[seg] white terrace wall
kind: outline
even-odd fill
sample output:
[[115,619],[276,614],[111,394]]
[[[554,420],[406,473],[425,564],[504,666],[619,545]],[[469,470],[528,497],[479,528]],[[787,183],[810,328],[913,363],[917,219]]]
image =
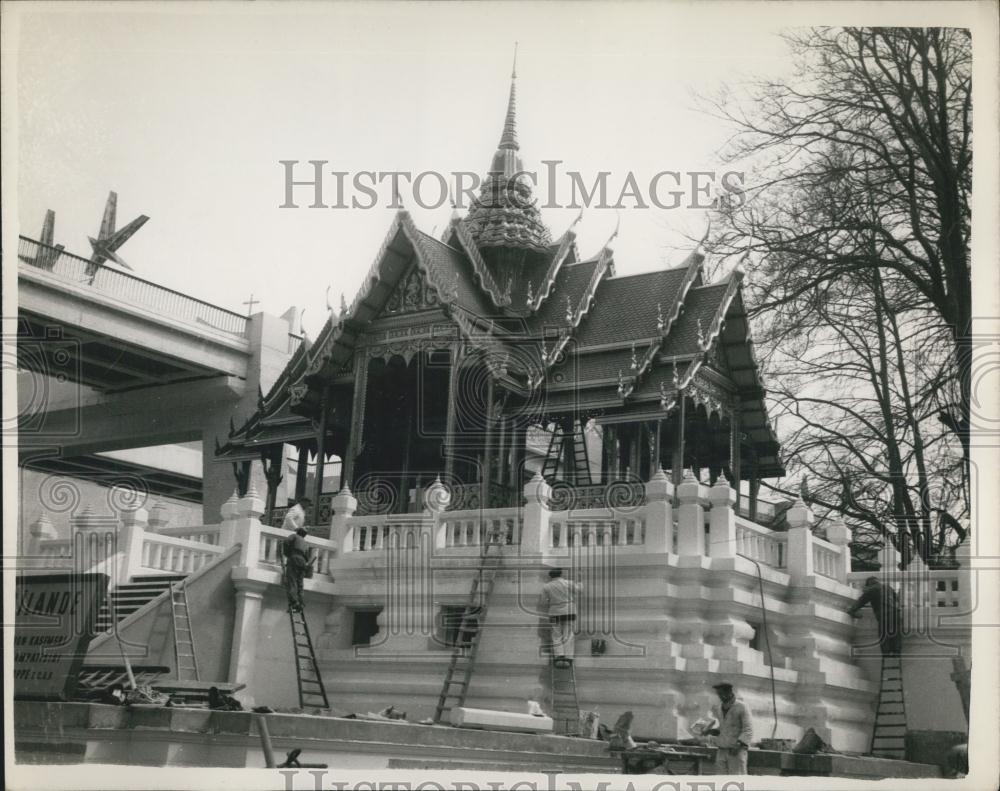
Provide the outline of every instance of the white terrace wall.
[[[688,475],[676,490],[661,472],[646,485],[646,504],[632,509],[548,510],[549,487],[538,477],[525,486],[522,508],[449,513],[445,487],[431,487],[424,514],[354,517],[357,501],[346,489],[333,499],[330,539],[308,538],[318,554],[317,573],[306,585],[306,614],[335,711],[370,711],[393,705],[417,719],[432,715],[451,650],[442,640],[441,609],[465,604],[489,531],[500,532],[502,560],[469,699],[470,705],[521,711],[528,698],[548,699],[548,667],[536,602],[548,569],[558,564],[585,583],[577,643],[578,692],[582,708],[598,708],[606,722],[632,709],[637,735],[680,738],[714,700],[710,685],[723,678],[734,682],[756,716],[756,737],[796,738],[811,726],[839,750],[867,751],[879,681],[877,644],[869,614],[858,624],[845,614],[861,583],[849,571],[849,531],[840,524],[828,528],[825,541],[811,532],[811,512],[800,502],[788,511],[789,531],[777,534],[734,514],[735,493],[724,480],[709,488]],[[293,651],[277,552],[285,531],[260,524],[263,504],[253,491],[222,506],[222,524],[174,532],[138,511],[121,514],[113,572],[119,583],[140,574],[190,572],[203,575],[204,598],[192,582],[193,614],[214,632],[199,639],[199,653],[210,653],[203,678],[245,682],[244,702],[275,707],[297,705]],[[912,727],[953,729],[962,710],[950,675],[952,662],[934,642],[941,630],[921,642],[924,661],[904,664]],[[378,633],[366,647],[351,645],[355,611],[379,608]],[[122,632],[139,643],[152,640],[156,603],[123,621]],[[38,529],[35,548],[55,564],[73,552]],[[952,620],[946,635],[960,656],[968,657],[968,620]],[[968,588],[953,571],[943,592],[952,599]],[[906,603],[927,618],[937,593]],[[922,693],[930,683],[951,701],[938,705]],[[173,665],[170,634],[156,657]],[[603,640],[604,652],[591,656],[591,640]]]
[[[503,524],[508,535],[469,698],[472,706],[523,710],[526,698],[547,697],[547,658],[541,653],[540,615],[535,605],[548,568],[559,564],[586,583],[578,640],[577,680],[580,704],[613,719],[626,710],[634,711],[636,734],[664,737],[686,737],[687,724],[703,714],[713,699],[711,684],[722,678],[733,680],[758,717],[758,736],[798,737],[806,727],[815,727],[840,749],[866,750],[877,685],[850,658],[854,623],[844,612],[856,594],[847,584],[849,530],[837,526],[826,542],[811,534],[809,510],[800,504],[790,512],[791,531],[777,535],[735,516],[734,493],[725,481],[709,489],[688,476],[676,492],[662,473],[647,484],[647,505],[631,510],[605,509],[555,513],[547,511],[548,486],[538,478],[526,486],[524,508],[479,514],[429,513],[423,516],[353,518],[352,497],[339,498],[331,532],[344,549],[332,563],[338,594],[322,657],[325,677],[339,707],[372,711],[391,704],[417,718],[432,715],[450,651],[436,636],[440,608],[465,604],[483,543],[482,516]],[[379,634],[369,647],[350,646],[351,609],[383,606]],[[592,639],[605,640],[605,654],[590,656]],[[772,717],[771,675],[778,710],[776,727]],[[762,636],[766,614],[771,652]]]

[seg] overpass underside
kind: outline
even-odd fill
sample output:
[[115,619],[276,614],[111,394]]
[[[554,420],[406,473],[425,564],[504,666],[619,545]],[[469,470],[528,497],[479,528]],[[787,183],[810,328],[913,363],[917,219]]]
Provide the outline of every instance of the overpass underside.
[[[201,502],[206,521],[217,520],[219,507],[232,492],[235,482],[229,463],[214,463],[216,442],[226,442],[233,420],[238,424],[253,412],[261,388],[266,389],[283,367],[295,342],[288,321],[260,313],[249,318],[105,266],[94,271],[89,261],[62,251],[39,257],[40,244],[22,237],[19,253],[17,322],[4,327],[5,342],[16,341],[19,395],[18,432],[19,462],[25,468],[82,478],[103,479],[111,472],[141,477],[150,493]],[[201,442],[201,478],[159,468],[155,457],[148,462],[109,460],[101,453],[190,442]]]

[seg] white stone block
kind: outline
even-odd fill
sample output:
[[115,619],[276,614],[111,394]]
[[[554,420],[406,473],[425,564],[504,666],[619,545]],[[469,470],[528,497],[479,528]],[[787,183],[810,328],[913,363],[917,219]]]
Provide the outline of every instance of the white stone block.
[[460,727],[504,731],[536,733],[551,733],[553,729],[553,720],[549,717],[543,717],[511,712],[460,707],[453,710],[451,714],[451,724]]

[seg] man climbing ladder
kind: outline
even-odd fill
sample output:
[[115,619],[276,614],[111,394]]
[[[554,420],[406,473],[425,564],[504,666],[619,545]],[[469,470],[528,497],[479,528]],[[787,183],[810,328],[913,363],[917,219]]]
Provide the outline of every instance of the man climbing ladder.
[[551,647],[553,662],[556,667],[568,667],[572,662],[575,654],[576,596],[584,590],[581,583],[565,579],[561,568],[553,568],[548,572],[550,580],[543,586],[538,605],[539,612],[548,616],[551,633]]
[[308,531],[301,525],[296,531],[285,539],[283,544],[284,566],[284,582],[288,596],[289,604],[291,610],[301,612],[303,609],[303,593],[304,579],[311,576],[313,557],[311,547],[304,541]]

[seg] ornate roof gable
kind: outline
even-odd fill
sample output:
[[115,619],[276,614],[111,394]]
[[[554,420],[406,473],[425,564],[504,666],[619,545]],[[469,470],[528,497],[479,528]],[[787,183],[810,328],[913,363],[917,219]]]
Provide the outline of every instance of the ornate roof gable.
[[[402,237],[414,254],[414,269],[419,273],[425,286],[421,286],[421,300],[447,307],[459,301],[459,272],[448,272],[449,266],[440,264],[432,246],[441,244],[421,233],[416,227],[407,211],[401,209],[396,215],[377,256],[350,306],[327,336],[315,343],[315,352],[301,378],[317,375],[327,363],[333,359],[338,346],[344,347],[345,351],[336,362],[345,363],[352,351],[354,338],[348,330],[355,330],[380,314],[404,278],[408,276],[410,268],[401,266],[404,256],[392,246]],[[389,259],[393,252],[396,256],[397,271],[393,273]]]
[[574,221],[559,240],[558,247],[551,261],[548,269],[540,284],[536,294],[530,294],[530,280],[529,283],[529,291],[526,302],[529,310],[536,311],[549,296],[561,268],[567,259],[578,260],[578,255],[576,244],[576,235],[574,229],[582,218],[582,210]]
[[619,386],[619,392],[624,400],[632,393],[641,377],[649,368],[681,314],[686,297],[692,286],[700,277],[705,256],[696,250],[690,254],[686,263],[686,271],[680,286],[673,298],[665,318],[658,304],[658,336],[653,338],[643,356],[641,362],[635,360],[635,344],[633,344],[633,365],[635,372],[627,381],[622,377]]
[[[701,353],[688,367],[678,385],[678,389],[682,390],[690,385],[722,331],[726,313],[742,282],[744,274],[742,269],[737,268],[730,274],[723,294],[709,326],[706,331],[698,320],[698,329],[697,346]],[[652,362],[667,336],[663,334],[658,341],[654,341],[635,374],[629,380],[620,382],[619,393],[623,400],[627,399],[632,393],[644,374],[650,369]]]
[[477,246],[466,226],[459,218],[453,217],[449,227],[450,234],[449,243],[453,244],[456,240],[460,248],[468,257],[472,264],[472,270],[479,285],[490,298],[495,307],[502,308],[509,306],[511,302],[511,297],[509,291],[503,293],[496,283]]

